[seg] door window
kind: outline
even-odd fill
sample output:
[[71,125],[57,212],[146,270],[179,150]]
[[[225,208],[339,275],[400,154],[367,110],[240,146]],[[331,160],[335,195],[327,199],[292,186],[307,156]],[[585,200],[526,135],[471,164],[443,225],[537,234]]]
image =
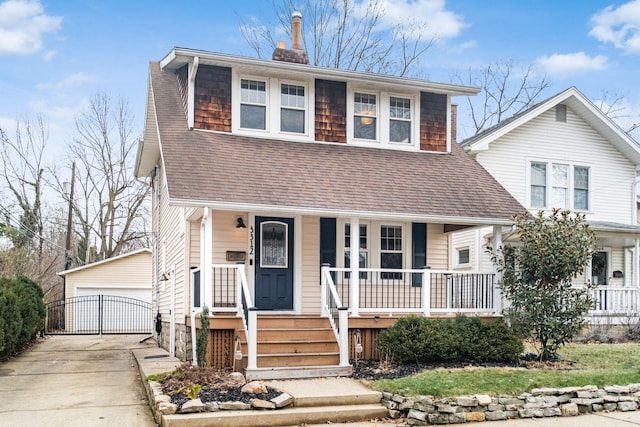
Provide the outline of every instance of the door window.
[[287,249],[288,233],[287,224],[279,222],[264,222],[260,224],[261,242],[261,250],[260,263],[261,267],[274,268],[287,268],[288,264]]

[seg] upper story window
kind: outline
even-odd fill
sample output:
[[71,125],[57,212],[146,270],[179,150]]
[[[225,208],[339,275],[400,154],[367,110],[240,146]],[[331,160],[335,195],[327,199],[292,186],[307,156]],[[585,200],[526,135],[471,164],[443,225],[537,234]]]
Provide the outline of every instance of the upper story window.
[[305,90],[304,86],[288,84],[281,84],[281,108],[280,129],[282,132],[305,133]]
[[348,141],[355,144],[373,146],[381,146],[410,149],[419,148],[415,143],[419,130],[419,124],[416,117],[417,103],[417,96],[400,96],[386,92],[367,93],[356,90],[349,90],[347,110],[350,118],[348,122]]
[[589,179],[590,171],[589,167],[556,163],[532,162],[530,168],[530,208],[555,208],[579,210],[589,210]]
[[354,138],[372,140],[377,140],[377,135],[376,129],[377,127],[377,108],[376,95],[355,92],[354,97]]
[[250,75],[235,74],[232,86],[232,131],[242,134],[251,134],[263,137],[270,136],[283,139],[289,139],[309,141],[313,140],[313,117],[310,106],[314,95],[313,88],[308,82],[284,80],[276,77],[265,77]]
[[267,98],[266,85],[264,81],[241,79],[241,94],[240,117],[240,127],[250,129],[255,129],[266,130],[266,119],[267,115],[266,108],[266,102]]
[[389,138],[390,142],[411,143],[411,100],[407,98],[390,97],[390,115]]

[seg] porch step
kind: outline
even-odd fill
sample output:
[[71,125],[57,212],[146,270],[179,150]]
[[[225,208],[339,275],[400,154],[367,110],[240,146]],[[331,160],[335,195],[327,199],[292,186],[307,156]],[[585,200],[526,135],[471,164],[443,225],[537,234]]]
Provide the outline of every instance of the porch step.
[[259,368],[249,370],[245,368],[245,376],[247,381],[260,380],[291,380],[317,378],[327,378],[348,377],[352,375],[354,369],[350,366],[346,367],[341,367],[336,364],[331,366],[306,366]]
[[[257,368],[254,373],[247,374],[258,376],[263,379],[276,378],[310,378],[316,376],[338,376],[351,375],[351,368],[346,369],[339,366],[340,360],[339,347],[328,319],[318,316],[288,316],[264,315],[258,317],[257,340]],[[246,358],[247,345],[245,334],[240,332],[242,350]]]

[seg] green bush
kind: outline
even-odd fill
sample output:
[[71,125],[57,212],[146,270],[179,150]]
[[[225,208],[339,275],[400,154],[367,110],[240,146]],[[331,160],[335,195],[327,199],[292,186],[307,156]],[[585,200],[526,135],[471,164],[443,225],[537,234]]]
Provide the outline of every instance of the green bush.
[[5,356],[22,347],[37,337],[38,333],[43,329],[46,315],[46,307],[43,301],[43,293],[40,287],[30,279],[22,277],[17,279],[0,278],[0,356]]
[[489,362],[509,362],[517,360],[523,349],[522,340],[505,323],[501,318],[483,322],[477,318],[468,318],[464,316],[458,316],[455,320],[449,319],[432,319],[415,316],[410,316],[398,320],[394,325],[381,333],[379,340],[380,350],[399,363],[415,362],[417,363],[466,362],[484,363]]

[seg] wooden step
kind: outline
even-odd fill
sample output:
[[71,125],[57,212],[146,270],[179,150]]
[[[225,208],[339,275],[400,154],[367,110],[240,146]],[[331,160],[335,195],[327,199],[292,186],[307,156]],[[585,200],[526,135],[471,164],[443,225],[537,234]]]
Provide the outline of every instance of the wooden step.
[[261,329],[259,328],[257,332],[257,341],[260,342],[283,341],[293,341],[324,340],[335,340],[335,334],[331,328],[324,328],[288,329]]
[[280,341],[258,342],[257,347],[258,354],[297,353],[315,353],[338,352],[339,348],[337,342],[335,340],[318,340],[296,341]]
[[330,328],[330,324],[327,318],[316,316],[262,316],[258,318],[258,329],[296,329],[319,328]]
[[317,366],[338,365],[340,360],[338,352],[330,352],[328,353],[304,353],[306,354],[296,353],[266,354],[258,354],[257,361],[257,368],[281,367],[304,366]]

